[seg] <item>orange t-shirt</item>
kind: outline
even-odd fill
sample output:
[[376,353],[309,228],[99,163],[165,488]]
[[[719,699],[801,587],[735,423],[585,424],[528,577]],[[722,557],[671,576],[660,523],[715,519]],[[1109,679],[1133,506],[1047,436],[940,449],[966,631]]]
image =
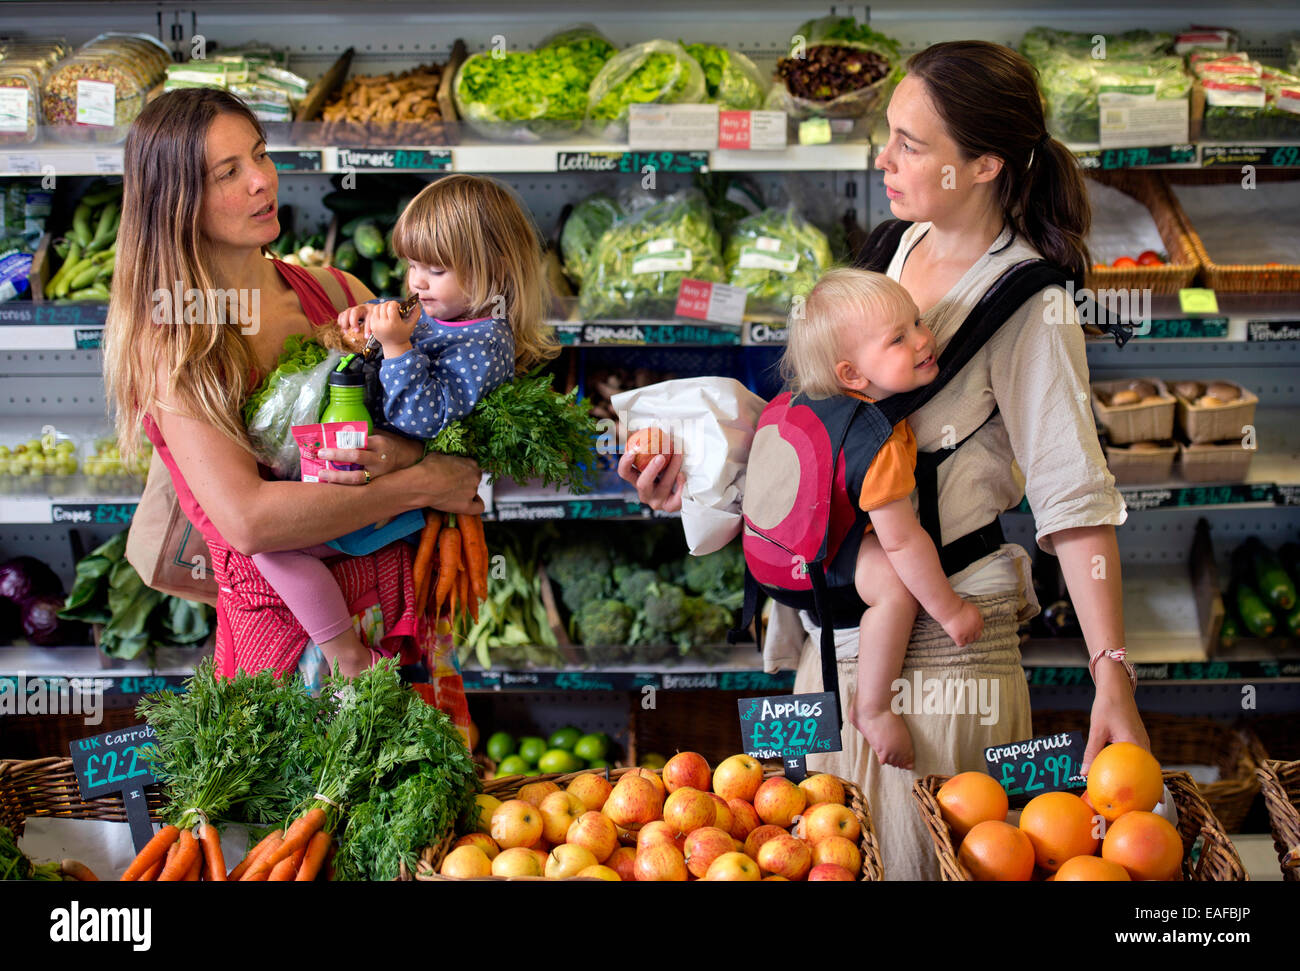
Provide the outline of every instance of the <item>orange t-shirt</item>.
[[[909,497],[915,487],[915,470],[917,455],[916,439],[905,418],[897,423],[888,439],[884,442],[871,464],[865,476],[858,502],[860,510],[869,512],[899,499]],[[846,391],[846,393],[865,401],[875,401],[861,393]]]

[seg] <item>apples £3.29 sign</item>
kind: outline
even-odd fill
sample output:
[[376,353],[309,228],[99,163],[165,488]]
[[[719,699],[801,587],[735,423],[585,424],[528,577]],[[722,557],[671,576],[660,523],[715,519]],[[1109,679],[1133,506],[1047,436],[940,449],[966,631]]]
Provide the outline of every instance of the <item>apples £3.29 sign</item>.
[[745,698],[738,701],[742,742],[746,754],[759,760],[782,759],[787,776],[798,782],[806,773],[805,761],[808,755],[842,751],[840,728],[835,697],[831,692]]

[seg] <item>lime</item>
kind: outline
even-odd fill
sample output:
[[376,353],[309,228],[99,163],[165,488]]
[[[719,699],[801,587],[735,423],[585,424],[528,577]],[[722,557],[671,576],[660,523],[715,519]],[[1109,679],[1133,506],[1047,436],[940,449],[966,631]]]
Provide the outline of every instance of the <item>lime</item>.
[[594,759],[588,761],[587,766],[588,769],[605,769],[611,767],[609,762],[604,759]]
[[582,736],[573,747],[573,752],[578,758],[586,760],[603,760],[607,754],[609,745],[607,737],[602,733],[593,733]]
[[515,752],[515,741],[509,733],[500,730],[491,735],[486,744],[486,750],[488,757],[497,762],[501,761],[511,754]]
[[517,754],[511,754],[499,761],[496,774],[500,776],[519,775],[525,774],[530,767],[526,761]]
[[564,749],[552,748],[543,754],[538,763],[538,768],[545,773],[566,773],[578,771],[583,765],[582,760]]
[[571,752],[583,734],[581,730],[572,726],[566,726],[553,733],[549,739],[549,747],[553,749],[561,749]]
[[539,737],[527,736],[519,739],[517,752],[529,766],[536,766],[542,755],[546,752],[548,747],[545,740]]
[[541,770],[536,768],[532,768],[522,774],[527,777],[533,777],[542,775]]
[[640,767],[654,769],[662,769],[666,763],[666,759],[661,755],[657,753],[647,753],[642,758],[640,762]]

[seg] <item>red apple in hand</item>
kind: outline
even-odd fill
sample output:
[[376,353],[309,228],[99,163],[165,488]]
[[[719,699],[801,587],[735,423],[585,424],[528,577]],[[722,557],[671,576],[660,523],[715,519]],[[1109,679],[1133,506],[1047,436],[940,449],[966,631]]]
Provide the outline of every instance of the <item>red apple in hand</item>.
[[637,430],[630,435],[627,442],[626,450],[634,456],[633,465],[639,471],[643,471],[654,457],[660,454],[671,456],[674,452],[668,432],[656,426],[649,426]]

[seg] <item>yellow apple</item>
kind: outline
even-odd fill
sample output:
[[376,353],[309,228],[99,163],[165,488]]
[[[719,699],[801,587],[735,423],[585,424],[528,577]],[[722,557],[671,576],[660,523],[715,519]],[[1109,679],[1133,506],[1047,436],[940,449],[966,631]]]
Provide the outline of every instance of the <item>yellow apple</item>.
[[580,878],[595,878],[608,881],[622,881],[620,875],[608,866],[598,864],[585,868],[576,875]]
[[821,803],[828,802],[844,805],[846,801],[846,796],[843,786],[834,776],[824,773],[818,773],[806,776],[798,785],[806,793],[806,803],[808,807]]
[[460,837],[453,846],[453,849],[465,846],[474,846],[481,850],[489,860],[494,859],[501,849],[487,833],[476,832]]
[[539,808],[543,822],[543,838],[552,844],[560,844],[566,842],[566,835],[572,823],[588,810],[580,797],[568,792],[558,791],[545,796]]
[[665,844],[674,846],[680,851],[684,852],[685,840],[685,835],[680,833],[664,820],[654,820],[641,827],[637,835],[636,848],[638,852],[642,849],[657,844]]
[[662,798],[651,782],[642,777],[624,776],[615,787],[602,809],[616,825],[626,827],[642,825],[659,817],[662,810]]
[[662,777],[666,790],[670,794],[680,788],[688,787],[703,791],[709,791],[712,773],[708,763],[700,754],[693,752],[681,752],[669,759],[662,770]]
[[632,847],[620,846],[610,856],[604,864],[614,870],[624,882],[636,881],[635,868],[636,849]]
[[733,814],[727,802],[715,793],[710,792],[709,795],[714,804],[715,812],[715,819],[712,825],[730,834],[733,822]]
[[560,791],[560,787],[555,783],[549,780],[526,784],[521,787],[516,798],[529,803],[535,807],[539,807],[543,799],[549,794]]
[[746,839],[744,852],[757,861],[760,848],[766,842],[779,836],[790,836],[784,829],[775,825],[760,825],[752,831]]
[[543,824],[541,815],[537,808],[529,803],[518,799],[513,799],[502,803],[492,814],[490,836],[503,849],[534,846],[542,836]]
[[566,791],[578,796],[583,802],[587,810],[599,811],[604,805],[614,786],[601,775],[594,773],[584,773],[579,775],[570,782]]
[[440,871],[440,875],[461,879],[487,877],[492,875],[492,863],[482,850],[475,846],[466,845],[452,849],[444,859]]
[[814,844],[828,837],[839,836],[855,843],[860,839],[861,833],[860,823],[852,811],[844,806],[831,803],[819,803],[803,814],[802,826],[805,839]]
[[812,865],[811,850],[807,843],[784,832],[764,842],[758,852],[757,863],[764,873],[781,875],[792,881],[802,880],[806,877]]
[[750,857],[738,852],[729,852],[717,857],[709,867],[704,878],[708,881],[725,881],[729,882],[760,881],[759,867]]
[[478,832],[490,833],[490,821],[496,809],[501,805],[501,801],[490,795],[484,794],[477,794],[474,801],[479,808],[479,814],[476,828]]
[[775,777],[762,782],[754,798],[754,807],[759,817],[765,823],[785,828],[791,826],[796,816],[803,812],[806,802],[806,796],[804,791],[784,777]]
[[730,757],[718,765],[713,774],[712,790],[727,800],[738,799],[751,803],[763,780],[763,772],[761,764],[747,755],[739,754]]
[[663,807],[663,820],[678,833],[688,834],[699,828],[714,825],[716,818],[716,810],[710,794],[690,787],[682,787],[671,793],[667,798]]
[[683,882],[687,880],[688,872],[683,855],[673,844],[657,843],[637,851],[634,866],[634,870],[637,882]]
[[554,848],[549,855],[544,872],[545,877],[556,879],[565,879],[576,875],[582,870],[599,864],[592,852],[584,847],[571,844],[564,844]]
[[732,815],[732,824],[729,831],[734,837],[745,840],[751,832],[762,824],[752,804],[748,801],[737,799],[728,799],[727,803]]
[[620,777],[618,784],[624,784],[630,780],[639,778],[650,782],[657,792],[661,806],[668,793],[664,783],[658,772],[648,768],[640,767],[629,770]]
[[688,869],[694,876],[702,878],[706,876],[712,863],[721,856],[735,852],[734,840],[728,833],[717,827],[706,826],[695,829],[686,837],[685,848],[685,858]]
[[588,811],[574,820],[566,834],[565,842],[584,847],[592,853],[598,863],[602,863],[609,859],[618,847],[617,833],[614,823],[599,812]]
[[761,878],[765,881],[774,881],[789,882],[788,878],[783,876],[774,874]]
[[860,849],[851,841],[841,836],[830,836],[822,839],[813,844],[812,855],[814,866],[822,864],[837,864],[855,875],[861,872],[862,859]]
[[502,851],[491,863],[491,874],[498,877],[543,876],[543,864],[534,851],[525,847],[512,847]]

